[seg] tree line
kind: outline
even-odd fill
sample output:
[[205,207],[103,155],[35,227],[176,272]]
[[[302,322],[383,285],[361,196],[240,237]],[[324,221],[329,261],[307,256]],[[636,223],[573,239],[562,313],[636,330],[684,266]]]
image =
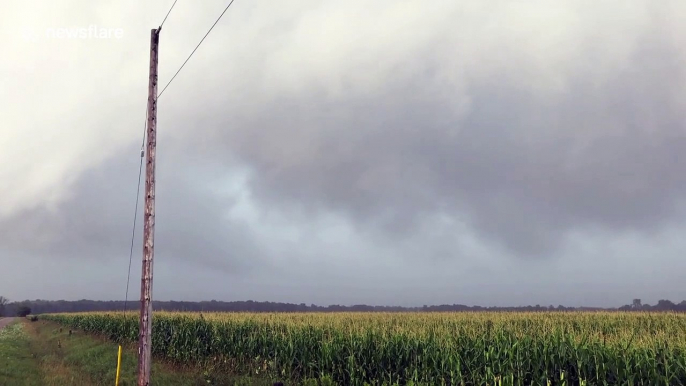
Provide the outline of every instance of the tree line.
[[10,303],[8,299],[0,295],[0,317],[9,316],[15,316],[24,317],[31,314],[31,310],[25,303],[19,304],[14,304]]
[[[547,306],[487,307],[456,304],[436,305],[417,307],[354,305],[349,306],[339,305],[324,306],[273,302],[245,301],[232,301],[228,302],[215,300],[194,302],[188,301],[153,301],[153,309],[161,311],[214,312],[440,312],[473,311],[498,311],[505,312],[526,311],[530,312],[557,311],[667,311],[686,312],[686,300],[679,303],[674,303],[668,300],[660,300],[656,305],[642,304],[639,299],[635,299],[634,303],[616,308],[583,307]],[[0,316],[13,316],[28,311],[33,314],[102,311],[120,311],[125,310],[125,301],[113,301],[81,300],[76,301],[54,300],[28,300],[17,302],[10,302],[5,298],[0,296]],[[138,311],[139,307],[139,301],[129,301],[126,305],[126,309]]]

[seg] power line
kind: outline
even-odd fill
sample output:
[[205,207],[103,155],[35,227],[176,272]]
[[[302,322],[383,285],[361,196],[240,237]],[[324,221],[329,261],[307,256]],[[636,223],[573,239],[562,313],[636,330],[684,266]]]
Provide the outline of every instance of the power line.
[[[126,313],[127,308],[131,269],[136,226],[138,209],[140,194],[140,188],[142,176],[142,170],[144,154],[147,124],[147,108],[146,110],[146,118],[143,129],[143,137],[141,147],[141,151],[139,167],[139,172],[136,196],[136,200],[134,216],[132,229],[129,261],[124,310]],[[227,6],[187,58],[171,79],[157,96],[157,100],[180,72],[202,43],[233,3],[236,0],[231,0]],[[160,29],[173,9],[178,0],[175,0],[160,25]]]
[[124,308],[124,312],[128,311],[127,310],[128,297],[130,280],[133,251],[137,218],[138,209],[140,193],[140,189],[142,173],[142,169],[144,154],[145,142],[147,123],[147,107],[146,109],[146,118],[144,124],[143,137],[141,147],[139,169],[138,182],[136,195],[136,199],[131,238],[130,249],[130,255],[129,260],[127,280],[125,300]]
[[184,62],[171,79],[157,96],[158,99],[172,82],[195,52],[219,21],[235,0],[231,0],[230,2],[208,31],[195,48]]
[[[125,295],[124,312],[127,312],[128,297],[130,282],[131,269],[136,227],[138,209],[139,203],[142,174],[143,159],[145,154],[145,144],[147,124],[148,112],[146,107],[146,116],[143,127],[143,132],[140,155],[139,170],[135,206],[132,228],[130,247],[130,252],[127,277],[126,291]],[[165,16],[159,28],[160,30],[175,6],[178,0],[175,0]]]
[[171,12],[175,5],[178,0],[175,0],[165,17],[160,25],[160,30],[162,27],[162,26]]

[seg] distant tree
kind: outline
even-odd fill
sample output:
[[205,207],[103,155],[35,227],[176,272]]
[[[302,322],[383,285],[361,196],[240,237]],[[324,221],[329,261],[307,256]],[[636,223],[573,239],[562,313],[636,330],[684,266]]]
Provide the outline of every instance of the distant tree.
[[0,317],[4,316],[5,311],[5,307],[9,302],[10,301],[6,298],[2,296],[0,296]]
[[633,303],[632,304],[633,308],[637,309],[641,309],[642,308],[641,299],[633,299]]
[[677,308],[675,304],[671,301],[662,299],[658,301],[658,304],[654,307],[659,311],[663,311],[674,310]]
[[30,314],[31,314],[31,308],[27,306],[19,306],[16,311],[16,315],[19,317],[25,317]]
[[[355,305],[336,305],[324,306],[271,302],[247,301],[232,301],[228,302],[216,300],[199,302],[181,301],[154,301],[153,308],[157,310],[197,312],[203,310],[203,312],[239,312],[243,311],[262,312],[399,312],[455,312],[470,311],[474,312],[487,311],[542,311],[551,310],[550,306],[538,305],[534,306],[484,307],[476,305],[470,306],[458,304],[427,305],[414,307]],[[4,310],[5,316],[15,315],[19,307],[24,306],[28,307],[33,315],[52,313],[94,311],[120,311],[124,309],[125,305],[123,301],[99,301],[82,299],[76,301],[54,300],[42,300],[38,299],[18,302],[8,302]],[[617,308],[604,308],[610,311],[669,311],[686,312],[686,301],[674,302],[667,300],[661,300],[657,305],[653,306],[641,304],[637,309],[630,301],[627,305]],[[577,311],[596,311],[603,308],[581,307],[566,307],[559,305],[555,310],[568,312]],[[131,309],[131,301],[126,308]]]

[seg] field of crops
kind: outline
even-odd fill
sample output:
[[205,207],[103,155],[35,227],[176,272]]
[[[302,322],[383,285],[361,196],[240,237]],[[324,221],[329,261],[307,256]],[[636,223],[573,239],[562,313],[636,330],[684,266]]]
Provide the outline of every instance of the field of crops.
[[[686,385],[686,314],[612,313],[427,313],[233,314],[192,314],[159,312],[153,316],[153,353],[157,356],[184,363],[190,362],[236,372],[269,375],[282,380],[329,379],[340,385],[388,384],[459,385],[573,385],[577,384]],[[104,335],[115,341],[136,342],[138,332],[137,316],[112,313],[51,314],[42,317],[87,332]]]

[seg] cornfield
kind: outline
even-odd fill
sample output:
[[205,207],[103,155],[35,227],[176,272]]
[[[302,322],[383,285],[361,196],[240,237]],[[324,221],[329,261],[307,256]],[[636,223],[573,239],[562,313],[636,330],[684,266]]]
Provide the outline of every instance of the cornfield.
[[[325,313],[271,314],[233,313],[196,314],[156,312],[153,319],[152,351],[154,356],[180,363],[189,363],[245,374],[255,374],[299,382],[309,379],[328,379],[339,385],[576,385],[686,385],[686,315],[666,313],[555,312],[545,313]],[[136,342],[138,338],[138,316],[133,314],[113,313],[48,314],[41,317],[90,333],[104,335],[117,342]]]

